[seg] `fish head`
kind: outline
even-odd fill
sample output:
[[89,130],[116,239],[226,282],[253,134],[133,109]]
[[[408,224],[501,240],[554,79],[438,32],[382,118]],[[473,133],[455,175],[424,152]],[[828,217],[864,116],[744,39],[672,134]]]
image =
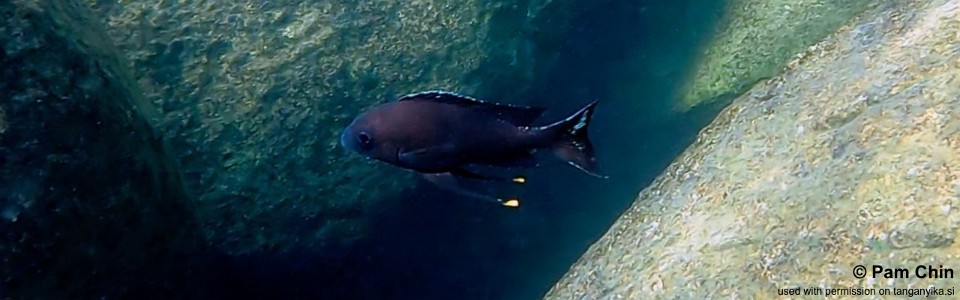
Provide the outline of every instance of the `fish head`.
[[342,132],[340,138],[340,144],[346,149],[364,156],[393,164],[399,164],[399,154],[402,136],[397,131],[398,126],[403,126],[397,123],[395,112],[391,105],[383,105],[365,112],[356,117]]

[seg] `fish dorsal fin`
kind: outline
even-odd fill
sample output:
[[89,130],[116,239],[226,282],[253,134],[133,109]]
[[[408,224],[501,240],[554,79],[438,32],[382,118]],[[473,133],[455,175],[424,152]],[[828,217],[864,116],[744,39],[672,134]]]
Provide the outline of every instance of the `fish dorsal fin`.
[[492,114],[500,119],[519,126],[529,126],[531,123],[542,115],[545,109],[541,107],[533,107],[487,102],[470,97],[450,92],[436,90],[410,94],[401,97],[396,101],[429,101],[456,105],[467,106],[482,110]]

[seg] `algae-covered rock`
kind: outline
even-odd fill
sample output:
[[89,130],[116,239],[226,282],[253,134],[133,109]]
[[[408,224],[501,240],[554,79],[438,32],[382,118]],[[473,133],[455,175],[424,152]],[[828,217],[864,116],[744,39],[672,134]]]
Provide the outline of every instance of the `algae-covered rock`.
[[409,93],[427,89],[446,89],[472,94],[491,84],[520,93],[532,76],[530,70],[544,67],[532,57],[540,50],[534,45],[553,38],[541,29],[562,30],[563,20],[539,18],[540,12],[552,12],[572,1],[341,1],[260,0],[212,1],[88,0],[107,21],[112,38],[129,59],[138,79],[162,111],[160,126],[172,145],[191,190],[199,196],[194,209],[208,237],[230,253],[262,249],[285,249],[295,245],[312,249],[348,245],[352,239],[363,235],[365,212],[384,198],[413,183],[407,174],[349,154],[338,146],[338,133],[362,108]]
[[[844,288],[903,288],[954,288],[955,278],[923,279],[915,273],[917,265],[960,268],[956,236],[960,221],[960,25],[960,0],[915,1],[880,6],[812,49],[783,75],[756,86],[735,100],[651,186],[641,192],[635,203],[548,293],[547,298],[571,299],[726,298],[736,294],[745,298],[770,299],[777,296],[778,288],[811,287]],[[855,278],[854,267],[861,264],[909,269],[910,278]]]
[[202,253],[205,244],[191,215],[184,206],[185,193],[172,161],[147,119],[152,110],[109,42],[103,29],[85,3],[78,1],[50,0],[17,0],[0,2],[0,98],[0,299],[126,299],[200,296],[185,286],[194,279],[195,265],[189,255]]
[[696,105],[743,92],[759,81],[779,74],[790,59],[835,31],[876,1],[860,0],[730,0],[717,30],[717,34],[706,46],[698,64],[693,70],[686,86],[682,88],[677,110],[685,111]]

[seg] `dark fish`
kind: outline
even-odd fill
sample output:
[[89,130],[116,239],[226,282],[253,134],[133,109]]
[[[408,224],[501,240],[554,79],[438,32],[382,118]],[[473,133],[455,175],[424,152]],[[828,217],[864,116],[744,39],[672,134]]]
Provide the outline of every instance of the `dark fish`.
[[[341,144],[346,148],[372,158],[423,174],[426,179],[442,187],[480,198],[491,198],[462,189],[460,183],[464,179],[497,180],[519,183],[527,181],[522,177],[505,178],[479,173],[475,167],[533,167],[538,165],[533,155],[538,149],[549,149],[567,163],[593,176],[604,177],[598,174],[592,147],[587,134],[587,126],[597,102],[591,102],[569,117],[548,125],[533,127],[532,122],[543,114],[544,108],[491,103],[445,91],[428,91],[400,97],[397,101],[377,106],[359,115],[341,134]],[[493,198],[506,206],[517,206],[519,202],[515,199]]]

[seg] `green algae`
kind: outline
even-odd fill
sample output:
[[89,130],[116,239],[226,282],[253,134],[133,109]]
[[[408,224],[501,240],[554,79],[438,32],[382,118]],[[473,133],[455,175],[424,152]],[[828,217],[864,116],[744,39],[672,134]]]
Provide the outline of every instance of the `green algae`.
[[791,58],[804,52],[806,48],[823,39],[866,9],[874,1],[860,0],[802,0],[798,1],[784,0],[767,1],[763,0],[732,0],[725,11],[723,19],[716,30],[716,35],[706,46],[697,66],[693,69],[686,85],[681,88],[677,110],[686,111],[694,106],[740,94],[759,81],[779,74]]

